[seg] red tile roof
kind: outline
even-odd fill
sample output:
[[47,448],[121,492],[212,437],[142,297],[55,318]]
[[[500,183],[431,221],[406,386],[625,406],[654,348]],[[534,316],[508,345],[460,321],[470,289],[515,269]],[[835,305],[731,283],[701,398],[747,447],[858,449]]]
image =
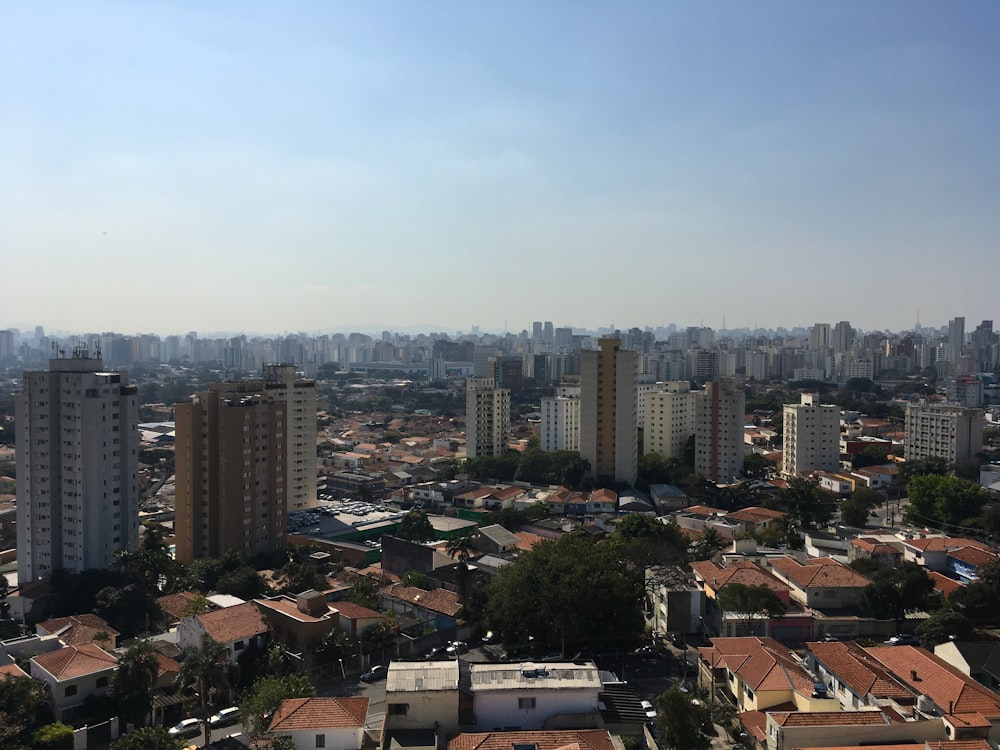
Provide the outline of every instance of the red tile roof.
[[364,728],[366,721],[369,703],[369,697],[319,697],[317,698],[297,698],[284,700],[276,711],[269,727],[269,732],[278,732],[319,729],[352,728]]
[[749,586],[765,585],[772,590],[779,591],[788,591],[788,586],[773,575],[759,566],[749,561],[741,561],[724,568],[712,561],[701,561],[691,563],[692,570],[713,589],[717,591],[730,583],[738,583]]
[[845,726],[868,725],[884,725],[890,722],[881,711],[839,711],[837,712],[803,712],[771,713],[775,721],[779,726]]
[[927,574],[934,584],[935,589],[942,594],[946,598],[958,589],[963,588],[964,584],[935,571],[927,570]]
[[339,613],[342,616],[349,619],[380,618],[386,619],[386,616],[381,613],[351,602],[345,601],[336,602],[332,605]]
[[607,730],[550,730],[548,731],[523,731],[472,733],[459,734],[448,743],[448,750],[511,750],[516,746],[534,746],[539,750],[561,750],[565,748],[573,748],[577,750],[613,750],[614,745]]
[[804,566],[794,559],[786,557],[772,561],[772,567],[780,572],[787,578],[803,588],[814,587],[837,588],[863,588],[871,583],[869,579],[851,568],[830,558],[811,558]]
[[36,627],[46,634],[54,634],[65,628],[67,629],[59,635],[59,639],[66,645],[77,645],[94,642],[96,634],[104,631],[114,638],[121,634],[113,628],[103,619],[95,614],[86,613],[57,618],[40,623]]
[[179,620],[188,614],[188,608],[193,600],[198,596],[197,592],[189,591],[185,591],[163,596],[156,599],[156,603],[160,606],[161,610],[176,620]]
[[29,677],[29,675],[25,672],[16,664],[13,663],[0,666],[0,675],[4,680],[8,677]]
[[382,593],[394,598],[409,602],[427,610],[454,617],[458,614],[461,609],[457,593],[451,592],[444,589],[436,589],[428,591],[414,587],[407,587],[400,584],[395,584],[382,590]]
[[745,637],[711,639],[712,646],[699,648],[699,652],[707,664],[722,666],[739,675],[742,680],[756,691],[782,691],[793,690],[807,695],[811,694],[813,681],[795,659],[790,650],[772,638]]
[[783,512],[755,506],[747,508],[731,513],[726,516],[727,519],[756,524],[774,520],[786,516]]
[[91,643],[87,644],[68,646],[61,649],[33,657],[32,661],[58,680],[69,680],[88,674],[114,668],[117,664],[117,660],[113,655],[108,653]]
[[876,698],[891,698],[902,704],[915,702],[915,695],[900,682],[879,662],[868,654],[863,648],[852,642],[847,643],[835,642],[816,642],[807,644],[807,648],[824,666],[857,695],[863,697],[871,695]]
[[256,605],[252,602],[245,603],[205,613],[197,616],[209,637],[218,644],[223,644],[246,639],[268,632],[268,627]]

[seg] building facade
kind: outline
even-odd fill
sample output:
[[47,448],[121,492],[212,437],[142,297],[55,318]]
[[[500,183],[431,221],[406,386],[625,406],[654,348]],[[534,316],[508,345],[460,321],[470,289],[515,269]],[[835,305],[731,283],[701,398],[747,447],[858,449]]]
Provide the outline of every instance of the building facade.
[[567,387],[558,388],[558,396],[541,398],[540,450],[547,452],[565,450],[580,451],[580,387]]
[[645,452],[654,452],[666,457],[682,458],[688,440],[695,434],[696,410],[699,393],[690,391],[690,381],[681,380],[662,383],[663,390],[648,395],[647,418],[644,428]]
[[802,394],[800,404],[784,404],[782,474],[786,477],[794,477],[810,470],[833,471],[839,469],[840,449],[840,415],[838,406],[820,404],[818,394]]
[[743,428],[745,416],[745,395],[735,382],[729,379],[707,383],[696,403],[695,456],[695,470],[711,481],[719,483],[731,483],[738,478],[743,466],[744,452]]
[[19,581],[23,584],[46,576],[57,569],[76,572],[112,565],[116,551],[138,547],[138,415],[136,387],[129,385],[126,372],[105,372],[101,359],[78,347],[70,358],[51,359],[48,371],[24,373],[24,389],[16,399],[18,503],[16,513]]
[[637,430],[637,398],[638,356],[636,352],[621,349],[621,340],[603,337],[598,343],[599,349],[581,352],[581,394],[580,455],[589,462],[591,474],[595,477],[606,477],[633,485],[636,477],[638,453]]
[[466,438],[466,452],[468,457],[502,455],[507,449],[509,441],[510,421],[510,390],[496,387],[494,377],[469,377],[467,383]]
[[944,458],[950,464],[962,461],[972,461],[983,448],[983,413],[980,409],[941,405],[919,405],[911,404],[907,406],[905,424],[905,455],[907,460],[917,460],[933,456]]
[[284,545],[288,511],[313,506],[316,501],[316,401],[314,380],[296,380],[293,366],[266,367],[264,379],[211,384],[209,390],[195,394],[189,403],[175,405],[175,465],[176,489],[175,512],[176,558],[185,564],[204,556],[218,557],[230,549],[239,549],[249,556]]

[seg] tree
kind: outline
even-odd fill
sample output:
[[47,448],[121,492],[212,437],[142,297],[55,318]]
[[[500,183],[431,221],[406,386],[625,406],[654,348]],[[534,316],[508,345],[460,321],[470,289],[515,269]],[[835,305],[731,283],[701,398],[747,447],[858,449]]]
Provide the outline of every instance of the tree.
[[690,693],[674,686],[656,698],[655,703],[658,715],[657,721],[661,732],[661,737],[664,745],[671,750],[708,750],[712,747],[710,738],[702,730],[710,721],[709,713],[703,702],[695,703]]
[[978,484],[952,475],[924,474],[912,478],[907,485],[909,502],[903,513],[909,522],[920,526],[927,525],[943,527],[952,526],[966,526],[979,517],[985,504],[989,498],[989,492]]
[[754,624],[761,619],[773,619],[782,615],[787,611],[787,607],[773,590],[763,584],[753,586],[737,583],[728,583],[718,590],[717,601],[722,610],[739,615],[745,621],[745,635],[756,635]]
[[315,697],[316,689],[307,678],[297,675],[287,675],[282,677],[273,677],[269,676],[258,678],[239,704],[241,722],[244,730],[257,737],[264,735],[269,727],[271,719],[283,700],[294,698],[306,698]]
[[61,722],[58,722],[41,727],[32,734],[32,750],[74,750],[74,733],[73,728]]
[[220,593],[229,594],[247,600],[264,596],[268,590],[267,584],[257,571],[251,565],[243,565],[221,574],[215,588]]
[[380,598],[378,584],[374,579],[366,575],[358,575],[355,579],[350,592],[347,598],[352,603],[371,609],[377,609],[380,603]]
[[697,560],[705,560],[710,559],[725,546],[725,541],[714,527],[708,526],[704,530],[700,538],[695,542],[694,546],[695,550],[694,555]]
[[157,726],[137,729],[123,735],[111,745],[111,750],[179,750],[184,743],[171,737],[165,727]]
[[144,726],[152,708],[152,695],[159,671],[159,660],[155,649],[149,642],[140,640],[131,645],[120,658],[111,682],[111,689],[116,699],[119,715],[124,722],[137,726]]
[[994,626],[1000,624],[1000,613],[996,604],[1000,598],[1000,592],[991,584],[980,581],[959,588],[952,592],[948,599],[949,606],[964,615],[975,626]]
[[311,562],[288,561],[278,572],[278,577],[282,584],[278,593],[297,594],[310,590],[323,590],[328,587],[326,576],[319,572]]
[[921,459],[904,461],[900,466],[900,476],[905,486],[915,477],[929,475],[938,475],[942,476],[948,474],[948,468],[947,461],[943,458],[936,456],[931,456]]
[[430,590],[436,587],[432,579],[424,573],[416,570],[409,570],[401,577],[401,582],[403,586],[417,588],[425,590]]
[[948,607],[944,607],[933,613],[917,627],[916,631],[923,647],[929,650],[933,650],[934,646],[952,639],[959,640],[966,640],[973,635],[973,625],[966,616],[958,610]]
[[743,476],[749,479],[765,479],[772,474],[776,466],[761,454],[757,453],[750,453],[745,456],[742,471]]
[[318,666],[334,663],[340,660],[350,660],[356,657],[358,652],[358,643],[346,633],[335,627],[317,643],[315,649],[315,662]]
[[[177,681],[182,687],[195,693],[199,701],[201,711],[204,715],[208,705],[217,694],[225,699],[238,682],[238,666],[229,662],[226,648],[212,640],[209,636],[203,635],[200,646],[189,651],[182,662]],[[210,729],[206,721],[205,729],[206,735],[205,745],[210,744]]]
[[809,481],[799,477],[794,477],[789,480],[787,488],[780,490],[774,504],[781,510],[791,515],[800,526],[806,528],[814,528],[828,524],[836,512],[836,505],[832,494]]
[[864,528],[867,524],[869,513],[867,507],[853,499],[849,498],[842,503],[840,507],[841,519],[842,523],[848,526],[859,528]]
[[927,600],[934,588],[933,582],[922,567],[912,562],[904,562],[896,567],[888,568],[876,574],[872,583],[862,590],[860,601],[861,608],[879,619],[890,619],[894,621],[898,630],[908,612],[924,609],[927,605]]
[[2,748],[17,748],[26,747],[30,731],[37,726],[39,721],[47,720],[50,714],[48,690],[45,683],[29,678],[30,677],[0,676],[0,740]]
[[401,521],[395,535],[399,538],[414,541],[429,541],[436,538],[435,532],[425,512],[418,510],[414,510],[407,513]]
[[473,534],[465,534],[451,539],[447,542],[446,549],[447,553],[461,562],[465,562],[475,554],[476,548]]
[[848,563],[850,567],[871,580],[883,571],[889,569],[886,564],[875,558],[860,557]]

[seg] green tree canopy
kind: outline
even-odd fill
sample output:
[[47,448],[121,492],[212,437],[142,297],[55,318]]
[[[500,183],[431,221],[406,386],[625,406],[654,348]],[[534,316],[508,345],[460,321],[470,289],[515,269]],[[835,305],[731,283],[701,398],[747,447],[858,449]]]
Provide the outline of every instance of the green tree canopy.
[[171,737],[165,727],[158,726],[135,729],[123,735],[111,745],[111,750],[180,750],[184,743]]
[[49,696],[46,683],[26,677],[8,676],[0,676],[0,747],[14,749],[28,746],[28,741],[31,730],[37,727],[39,722],[50,719]]
[[774,501],[768,503],[789,514],[801,528],[814,528],[828,524],[832,519],[836,511],[836,504],[833,495],[812,482],[799,477],[794,477],[789,480],[787,488],[781,489]]
[[435,539],[436,535],[433,527],[424,511],[418,510],[412,510],[403,517],[395,534],[399,538],[414,541],[429,541]]
[[259,678],[239,702],[241,723],[245,731],[257,737],[265,734],[272,718],[283,700],[294,698],[304,698],[315,697],[316,689],[307,678],[297,675],[286,675],[281,677],[267,676]]
[[922,567],[912,562],[906,561],[895,567],[887,568],[876,574],[872,582],[862,591],[860,602],[862,609],[880,619],[890,619],[895,621],[898,630],[907,612],[924,609],[927,605],[928,598],[934,589],[934,584]]
[[358,575],[355,579],[347,599],[351,602],[360,606],[375,610],[379,609],[380,599],[379,590],[377,582],[372,578],[366,575]]
[[[210,699],[217,695],[220,701],[228,700],[228,696],[239,681],[239,667],[229,662],[226,648],[212,640],[209,636],[204,635],[199,647],[189,650],[183,660],[177,680],[178,684],[186,690],[197,694],[201,709],[204,714]],[[210,740],[210,729],[206,723],[206,745]]]
[[695,702],[694,698],[690,693],[674,686],[656,698],[655,703],[658,715],[658,725],[661,731],[662,744],[670,750],[709,750],[711,746],[710,738],[704,733],[704,727],[710,724],[710,712],[702,701]]
[[739,615],[744,622],[745,627],[742,635],[762,635],[763,629],[755,626],[762,619],[769,620],[781,616],[787,611],[787,607],[773,590],[762,584],[754,586],[737,583],[729,583],[718,590],[717,601],[722,610]]
[[138,726],[144,726],[152,708],[152,696],[159,670],[159,660],[155,649],[148,641],[138,640],[131,645],[119,659],[118,667],[112,678],[111,687],[121,719],[127,724]]
[[953,638],[960,641],[970,639],[973,634],[973,626],[967,617],[959,611],[950,607],[943,607],[933,613],[917,627],[916,631],[924,648],[931,650],[938,644],[944,643]]
[[941,527],[956,526],[967,526],[976,521],[989,497],[988,491],[977,483],[950,475],[927,474],[913,477],[906,486],[910,502],[903,511],[907,521],[919,526],[928,525]]
[[32,750],[74,750],[74,732],[72,727],[60,722],[41,727],[32,734]]
[[867,507],[850,497],[840,505],[841,520],[845,525],[857,528],[864,528],[867,524],[869,512]]

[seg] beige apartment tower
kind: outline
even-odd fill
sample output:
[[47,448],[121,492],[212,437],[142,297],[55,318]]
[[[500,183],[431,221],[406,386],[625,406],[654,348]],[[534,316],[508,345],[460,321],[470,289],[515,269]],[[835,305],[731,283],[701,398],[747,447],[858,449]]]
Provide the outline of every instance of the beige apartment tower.
[[685,380],[662,382],[662,390],[647,395],[647,415],[644,431],[646,452],[653,452],[665,457],[674,457],[682,460],[687,442],[695,433],[696,417],[696,406],[701,394],[690,390],[690,382]]
[[695,439],[695,470],[713,483],[731,483],[737,480],[742,470],[744,455],[743,429],[745,417],[745,394],[733,381],[729,379],[707,383],[704,392],[700,394],[697,404]]
[[949,464],[977,460],[976,456],[983,449],[983,410],[947,405],[925,405],[909,404],[906,409],[905,426],[905,456],[907,461],[917,460],[933,456],[945,459]]
[[510,429],[510,390],[496,388],[494,379],[490,377],[470,377],[467,382],[466,445],[466,455],[470,458],[481,456],[501,456],[508,449]]
[[265,366],[262,379],[211,384],[208,390],[194,394],[189,403],[175,405],[175,456],[176,492],[175,509],[176,559],[187,564],[200,557],[217,557],[234,548],[250,556],[281,547],[286,542],[287,512],[316,505],[316,408],[315,381],[296,379],[294,365]]
[[598,341],[599,350],[581,351],[580,454],[589,463],[591,476],[599,479],[606,478],[633,485],[636,479],[638,451],[637,432],[637,398],[638,352],[621,350],[621,340],[613,338],[603,338]]
[[821,405],[817,394],[802,394],[800,404],[785,404],[783,411],[783,440],[782,475],[787,478],[798,476],[807,471],[836,471],[840,465],[840,409],[835,405]]

